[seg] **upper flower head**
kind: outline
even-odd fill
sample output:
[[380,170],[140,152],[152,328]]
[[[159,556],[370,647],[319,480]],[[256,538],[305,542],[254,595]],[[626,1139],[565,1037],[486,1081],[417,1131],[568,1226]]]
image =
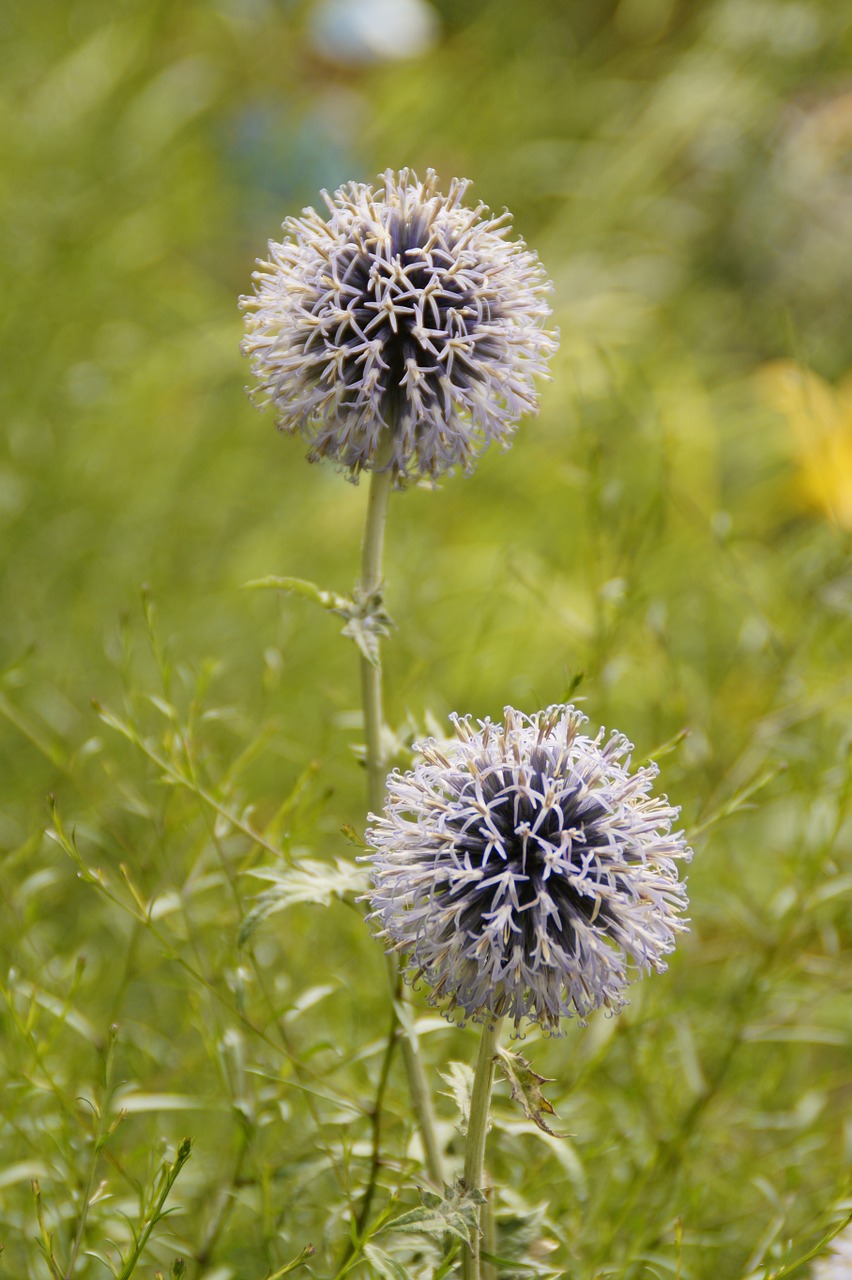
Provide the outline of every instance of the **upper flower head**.
[[506,241],[509,214],[492,219],[482,204],[470,209],[461,204],[469,182],[453,179],[446,197],[438,192],[436,174],[429,169],[424,183],[406,169],[385,172],[381,190],[355,181],[324,197],[330,216],[326,222],[311,208],[285,221],[283,242],[269,244],[270,261],[259,261],[254,278],[255,295],[241,298],[248,330],[241,349],[251,357],[258,398],[275,406],[281,430],[300,431],[311,442],[310,461],[331,456],[354,477],[363,469],[391,469],[396,476],[434,477],[460,463],[469,472],[478,453],[491,439],[507,442],[519,417],[537,407],[532,375],[542,374],[556,341],[542,328],[550,312],[544,298],[551,288],[536,257],[521,241]]
[[687,903],[673,860],[692,856],[682,833],[671,831],[679,810],[649,792],[657,771],[655,764],[629,771],[631,745],[622,734],[586,736],[578,731],[587,718],[569,704],[527,716],[506,707],[504,725],[453,717],[458,740],[447,744],[430,739],[417,746],[422,759],[411,772],[390,774],[386,810],[367,834],[373,868],[372,907],[382,937],[407,956],[410,974],[426,976],[433,1003],[445,997],[471,1019],[510,1016],[517,1026],[523,1016],[558,1031],[560,1016],[585,1015],[602,1004],[615,1011],[624,1006],[628,957],[640,970],[665,970],[664,958],[686,926],[678,914]]

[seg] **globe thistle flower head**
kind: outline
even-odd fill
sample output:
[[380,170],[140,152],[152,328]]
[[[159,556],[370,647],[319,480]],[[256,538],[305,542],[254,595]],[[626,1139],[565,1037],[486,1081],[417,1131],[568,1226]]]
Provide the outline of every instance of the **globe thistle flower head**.
[[510,1017],[517,1028],[525,1017],[558,1034],[562,1017],[585,1017],[600,1005],[617,1012],[626,1002],[629,963],[641,971],[663,971],[677,934],[684,930],[685,891],[677,876],[677,860],[692,857],[682,833],[671,830],[680,811],[651,791],[656,765],[630,769],[631,745],[622,734],[588,736],[579,731],[587,718],[571,705],[557,705],[530,717],[507,707],[503,724],[453,717],[457,738],[449,743],[430,739],[416,746],[421,758],[410,772],[390,774],[386,809],[366,833],[372,865],[371,919],[388,948],[406,956],[409,978],[425,977],[433,1004],[446,1000],[462,1021]]
[[832,1241],[829,1247],[829,1251],[815,1261],[812,1272],[813,1280],[852,1280],[852,1228],[846,1227]]
[[241,350],[251,358],[257,402],[274,406],[280,430],[301,433],[310,442],[309,461],[330,457],[356,479],[361,470],[392,470],[396,478],[434,478],[457,465],[469,473],[479,452],[492,440],[507,444],[521,415],[537,408],[533,376],[546,374],[546,361],[555,349],[554,335],[546,331],[548,282],[537,258],[520,240],[507,240],[509,214],[492,218],[482,204],[469,208],[462,204],[469,182],[454,179],[446,195],[439,194],[435,172],[429,170],[423,183],[407,169],[385,172],[381,189],[353,181],[325,198],[327,220],[311,208],[285,221],[283,242],[269,244],[269,260],[257,262],[253,295],[241,299],[247,326]]

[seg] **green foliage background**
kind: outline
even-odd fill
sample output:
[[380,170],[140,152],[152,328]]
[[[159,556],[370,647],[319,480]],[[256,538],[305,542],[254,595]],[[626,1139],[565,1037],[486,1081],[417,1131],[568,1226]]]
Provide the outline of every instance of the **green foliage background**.
[[[404,165],[473,177],[476,196],[511,211],[552,275],[562,343],[539,419],[523,424],[510,454],[489,453],[473,476],[392,498],[386,600],[399,626],[387,648],[387,712],[403,743],[431,715],[538,708],[575,692],[593,721],[626,731],[641,758],[655,754],[697,850],[690,877],[692,927],[666,976],[642,982],[623,1016],[525,1044],[570,1138],[542,1136],[498,1088],[490,1149],[502,1276],[763,1278],[783,1274],[850,1211],[851,1090],[850,536],[803,502],[785,421],[766,406],[754,375],[768,360],[794,358],[834,380],[852,365],[849,252],[852,16],[833,0],[485,0],[440,4],[441,36],[421,57],[358,68],[324,62],[311,42],[311,5],[280,0],[14,0],[0,14],[0,222],[4,279],[0,567],[0,1276],[129,1276],[135,1239],[155,1217],[154,1178],[186,1135],[195,1143],[136,1271],[167,1274],[179,1254],[193,1279],[263,1280],[313,1245],[312,1274],[334,1277],[370,1165],[370,1115],[388,1019],[383,960],[358,914],[315,869],[313,896],[264,921],[242,949],[237,934],[265,884],[250,869],[354,858],[342,826],[363,827],[355,651],[308,601],[241,589],[248,580],[281,572],[347,591],[355,576],[366,489],[304,462],[302,442],[282,439],[246,402],[237,300],[268,237],[324,187]],[[391,1076],[376,1215],[416,1205],[420,1155],[397,1062]],[[435,1276],[439,1251],[416,1236],[384,1230],[352,1274]],[[429,1071],[473,1058],[476,1039],[430,1012],[417,1003]],[[452,1099],[437,1105],[451,1158],[461,1158]]]

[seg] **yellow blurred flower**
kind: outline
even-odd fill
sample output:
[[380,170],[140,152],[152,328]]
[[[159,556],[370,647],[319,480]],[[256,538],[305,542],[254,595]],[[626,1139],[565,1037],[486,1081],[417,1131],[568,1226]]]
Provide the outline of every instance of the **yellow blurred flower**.
[[809,505],[819,509],[840,528],[852,532],[852,373],[848,373],[835,388],[812,371],[792,361],[777,361],[764,366],[757,375],[763,398],[787,418],[791,428],[794,456],[799,468],[801,490]]

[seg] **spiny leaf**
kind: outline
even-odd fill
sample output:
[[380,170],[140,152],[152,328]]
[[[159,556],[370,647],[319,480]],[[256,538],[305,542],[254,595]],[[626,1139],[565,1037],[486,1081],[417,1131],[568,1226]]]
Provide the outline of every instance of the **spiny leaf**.
[[245,588],[253,590],[271,588],[305,596],[326,609],[337,614],[346,620],[341,633],[355,642],[363,656],[373,665],[378,665],[380,637],[388,634],[393,623],[383,606],[381,591],[366,593],[356,586],[351,596],[321,589],[314,583],[300,578],[268,576],[245,583]]
[[260,924],[269,917],[297,903],[305,902],[328,906],[335,897],[340,898],[349,893],[363,893],[367,884],[365,871],[353,863],[338,859],[333,864],[304,859],[297,865],[282,869],[266,866],[251,869],[248,874],[272,883],[272,887],[259,895],[256,900],[256,905],[243,921],[238,934],[238,946],[244,946]]
[[520,1103],[526,1117],[534,1123],[539,1129],[553,1137],[567,1136],[552,1129],[543,1117],[556,1114],[552,1104],[543,1096],[541,1085],[552,1082],[535,1072],[528,1061],[523,1056],[502,1048],[498,1052],[497,1062],[510,1086],[512,1099]]
[[479,1206],[484,1203],[485,1197],[480,1190],[470,1191],[462,1190],[460,1182],[451,1187],[444,1187],[445,1195],[441,1197],[432,1192],[421,1191],[422,1206],[392,1220],[387,1226],[386,1230],[401,1230],[413,1232],[423,1232],[441,1240],[449,1233],[467,1244],[471,1244],[471,1233],[478,1230],[477,1213]]
[[378,667],[380,659],[380,638],[389,634],[393,623],[383,606],[381,592],[365,593],[356,587],[351,599],[344,599],[343,603],[331,607],[333,611],[346,619],[346,624],[342,629],[342,634],[354,640],[360,651],[370,664]]

